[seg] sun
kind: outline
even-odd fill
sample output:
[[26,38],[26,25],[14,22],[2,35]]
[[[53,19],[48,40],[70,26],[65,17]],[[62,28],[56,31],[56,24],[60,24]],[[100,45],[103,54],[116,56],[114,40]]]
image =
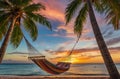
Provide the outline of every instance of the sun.
[[64,59],[63,63],[64,62],[68,62],[74,64],[83,62],[84,61],[77,59],[79,58],[72,57],[71,57]]

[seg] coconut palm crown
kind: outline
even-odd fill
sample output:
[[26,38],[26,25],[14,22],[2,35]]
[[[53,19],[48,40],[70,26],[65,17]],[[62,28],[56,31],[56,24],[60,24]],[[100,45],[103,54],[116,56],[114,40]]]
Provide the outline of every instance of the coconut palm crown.
[[36,24],[37,24],[36,22],[40,23],[41,24],[46,26],[51,29],[51,25],[49,21],[48,22],[47,18],[40,14],[41,9],[42,10],[45,10],[45,6],[44,6],[40,3],[33,3],[32,0],[0,0],[0,40],[4,39],[3,40],[3,42],[0,49],[0,62],[2,61],[3,57],[9,42],[10,40],[10,42],[14,47],[18,47],[22,40],[24,35],[23,34],[22,29],[25,29],[26,32],[28,32],[28,35],[33,39],[31,40],[35,41],[38,35],[38,30]]

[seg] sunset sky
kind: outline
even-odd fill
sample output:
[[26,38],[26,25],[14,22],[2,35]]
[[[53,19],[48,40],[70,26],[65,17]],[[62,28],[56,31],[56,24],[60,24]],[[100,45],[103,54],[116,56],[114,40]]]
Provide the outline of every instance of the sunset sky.
[[[46,16],[50,21],[52,25],[52,31],[50,31],[47,27],[38,24],[39,35],[36,41],[33,42],[27,34],[25,32],[25,35],[29,40],[32,45],[41,52],[46,55],[50,57],[55,56],[61,56],[65,55],[67,51],[65,50],[71,50],[71,49],[77,38],[73,31],[74,20],[75,18],[74,16],[72,20],[66,27],[65,24],[65,9],[69,1],[70,0],[34,0],[35,4],[36,3],[40,2],[46,6],[46,10],[41,12],[43,13],[42,14]],[[71,60],[75,63],[102,63],[103,61],[100,53],[98,50],[97,46],[92,29],[91,30],[91,25],[88,16],[86,23],[83,25],[86,27],[84,27],[82,35],[79,42],[76,47],[77,50],[73,53]],[[96,12],[95,13],[96,17],[102,33],[103,35],[107,45],[110,49],[111,54],[115,62],[120,63],[120,30],[116,31],[115,32],[112,26],[113,25],[107,25],[106,20],[103,18],[105,17],[104,14],[101,15]],[[31,62],[27,60],[28,53],[27,55],[27,49],[24,39],[17,49],[14,49],[10,44],[7,49],[7,53],[4,59],[4,62]],[[54,59],[58,61],[60,59]],[[63,52],[60,52],[61,51]]]

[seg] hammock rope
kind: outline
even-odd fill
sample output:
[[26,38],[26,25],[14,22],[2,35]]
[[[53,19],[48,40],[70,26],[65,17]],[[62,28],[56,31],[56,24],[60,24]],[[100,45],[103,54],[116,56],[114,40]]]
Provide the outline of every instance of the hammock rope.
[[80,34],[77,39],[70,52],[68,55],[69,56],[71,56],[74,50],[74,49],[78,43],[80,38]]

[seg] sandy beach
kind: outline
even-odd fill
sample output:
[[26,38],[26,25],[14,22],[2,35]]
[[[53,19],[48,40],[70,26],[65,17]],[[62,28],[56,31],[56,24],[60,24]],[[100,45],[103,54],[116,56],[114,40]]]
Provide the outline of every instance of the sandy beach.
[[109,79],[109,77],[100,76],[94,77],[96,76],[83,76],[85,77],[77,76],[0,76],[0,79]]

